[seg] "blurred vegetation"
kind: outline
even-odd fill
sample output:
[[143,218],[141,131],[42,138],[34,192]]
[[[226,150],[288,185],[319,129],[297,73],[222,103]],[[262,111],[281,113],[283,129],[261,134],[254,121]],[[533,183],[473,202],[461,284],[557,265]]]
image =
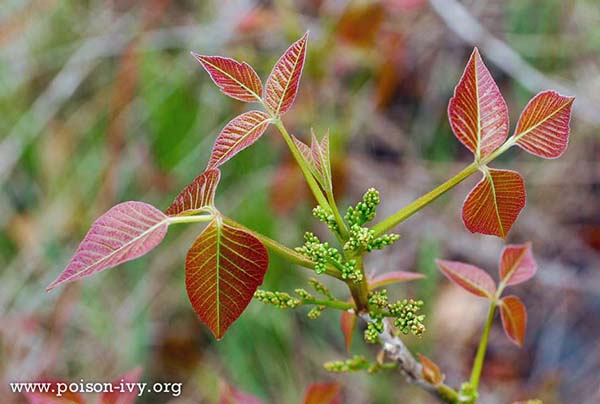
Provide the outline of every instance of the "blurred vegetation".
[[[324,361],[347,357],[339,326],[339,313],[326,311],[319,320],[307,320],[304,310],[281,312],[254,301],[221,342],[216,342],[195,316],[185,293],[182,268],[186,251],[202,225],[171,229],[163,245],[147,256],[46,295],[44,288],[62,270],[93,219],[119,201],[142,200],[163,207],[205,167],[213,141],[226,122],[247,106],[222,96],[188,51],[223,55],[250,62],[264,79],[285,47],[309,28],[311,32],[306,66],[297,103],[284,120],[293,133],[304,138],[313,126],[318,133],[331,129],[337,192],[344,206],[356,200],[367,187],[376,186],[384,198],[380,214],[391,213],[466,165],[471,155],[452,137],[446,117],[446,105],[473,45],[479,46],[485,60],[495,49],[487,43],[468,43],[455,31],[464,21],[448,27],[427,1],[421,0],[126,1],[3,0],[0,10],[0,348],[1,403],[22,400],[6,391],[8,381],[56,377],[72,380],[108,380],[140,364],[144,369],[143,381],[183,381],[183,396],[145,395],[139,402],[216,402],[220,379],[272,403],[297,403],[308,383],[336,379],[342,382],[346,403],[429,403],[433,400],[395,373],[330,375],[321,367]],[[600,164],[600,8],[595,0],[471,0],[462,2],[490,34],[507,45],[543,77],[560,83],[578,97],[571,147],[560,161],[544,162],[514,151],[503,160],[525,175],[529,202],[509,241],[532,240],[541,271],[523,293],[530,311],[528,335],[523,351],[510,346],[495,327],[483,379],[483,403],[499,403],[539,396],[546,403],[600,403],[600,315]],[[426,301],[428,332],[422,340],[407,338],[407,344],[437,361],[453,385],[467,375],[483,321],[484,307],[439,278],[432,261],[437,257],[463,259],[494,271],[502,241],[469,234],[460,221],[460,204],[475,179],[471,179],[397,230],[404,236],[390,254],[375,254],[367,264],[374,273],[395,269],[424,272],[429,279],[393,289],[400,296],[420,297]],[[271,130],[256,145],[224,166],[217,202],[222,211],[246,225],[292,246],[300,245],[303,230],[320,230],[310,215],[312,202],[281,140]],[[523,82],[517,73],[488,62],[505,95],[514,123],[537,83]],[[288,291],[304,286],[310,273],[272,257],[264,288]],[[356,334],[351,353],[376,355]],[[329,284],[342,298],[343,288]]]

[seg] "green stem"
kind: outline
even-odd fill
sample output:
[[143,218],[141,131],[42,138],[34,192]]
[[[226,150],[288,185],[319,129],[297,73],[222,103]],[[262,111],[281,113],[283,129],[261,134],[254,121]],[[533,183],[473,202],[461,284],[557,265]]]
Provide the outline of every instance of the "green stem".
[[344,221],[341,216],[334,196],[333,191],[327,191],[327,198],[333,214],[339,229],[340,233],[341,240],[339,240],[341,244],[348,239],[348,230]]
[[348,310],[356,308],[352,303],[345,302],[337,300],[315,299],[301,299],[303,304],[310,304],[324,306],[340,310]]
[[507,150],[515,144],[515,138],[511,137],[501,146],[489,155],[478,161],[473,162],[453,177],[431,191],[417,199],[407,206],[380,222],[372,228],[375,232],[375,237],[380,236],[416,213],[467,178],[479,169],[489,163]]
[[496,302],[491,302],[489,307],[487,319],[485,323],[475,359],[473,365],[470,381],[471,387],[474,392],[477,392],[478,387],[481,373],[489,339],[489,335],[494,317],[496,306]]
[[352,281],[354,280],[346,281],[356,306],[357,311],[360,312],[368,309],[368,283],[365,276],[364,268],[363,263],[362,256],[355,257],[357,264],[357,268],[361,271],[362,275],[362,280],[358,282]]
[[[314,262],[303,255],[256,231],[252,230],[228,217],[223,217],[223,222],[231,226],[242,229],[250,233],[262,242],[268,248],[273,252],[287,260],[293,263],[313,270],[315,266]],[[340,271],[331,266],[328,265],[325,271],[326,274],[338,279],[342,279]]]
[[315,198],[320,205],[325,208],[331,208],[325,196],[306,164],[299,150],[298,150],[291,137],[280,118],[275,117],[273,122],[280,132],[301,170]]
[[212,215],[198,215],[180,216],[170,217],[167,219],[170,224],[180,224],[187,223],[204,222],[208,222],[214,219],[215,216],[211,214]]

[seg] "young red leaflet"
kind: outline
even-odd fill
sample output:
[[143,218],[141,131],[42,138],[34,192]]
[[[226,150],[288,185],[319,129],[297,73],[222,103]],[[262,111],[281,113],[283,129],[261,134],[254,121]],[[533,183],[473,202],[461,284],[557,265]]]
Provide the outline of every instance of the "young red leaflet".
[[374,289],[396,283],[404,282],[421,279],[425,278],[425,275],[418,273],[414,272],[400,271],[393,271],[377,275],[369,280],[369,289]]
[[494,235],[505,239],[526,202],[526,193],[523,180],[519,173],[508,170],[487,169],[484,173],[482,179],[473,189],[467,197],[463,205],[462,216],[465,225],[470,232]]
[[351,313],[346,310],[342,311],[340,321],[340,327],[342,331],[344,338],[346,349],[349,352],[351,347],[357,320],[357,316],[353,313]]
[[331,383],[313,383],[307,388],[303,402],[303,404],[341,404],[341,384],[333,382]]
[[306,51],[308,32],[288,48],[276,63],[266,82],[264,96],[265,103],[273,114],[277,116],[282,115],[290,109],[294,102],[298,91],[299,83],[304,64]]
[[501,299],[500,304],[500,310],[503,327],[508,338],[519,347],[523,347],[527,323],[527,312],[524,304],[517,296],[508,296]]
[[199,61],[215,83],[220,88],[222,92],[231,97],[238,100],[248,102],[255,102],[260,101],[263,89],[261,81],[259,77],[252,67],[245,63],[241,63],[229,58],[218,56],[204,56],[192,52],[192,55]]
[[268,254],[263,244],[251,234],[243,230],[224,224],[218,216],[210,223],[194,242],[186,257],[186,289],[192,306],[201,319],[211,330],[217,339],[221,338],[229,327],[243,312],[251,300],[255,291],[262,282],[268,266]]
[[208,165],[207,170],[216,168],[218,167],[233,157],[238,153],[251,145],[260,138],[267,128],[270,122],[270,117],[267,113],[256,110],[247,112],[233,119],[225,126],[219,135],[214,145]]
[[220,179],[220,171],[217,169],[211,169],[204,172],[194,179],[187,187],[183,189],[166,211],[166,214],[170,216],[176,216],[184,214],[189,214],[197,212],[209,206],[214,206],[214,200],[216,188]]
[[60,276],[47,287],[48,291],[62,284],[77,280],[142,256],[157,246],[162,240],[167,232],[168,222],[168,217],[159,210],[148,204],[141,202],[130,201],[116,205],[96,220],[78,248],[74,256]]
[[440,369],[434,362],[425,356],[419,353],[417,353],[418,358],[422,365],[422,371],[423,378],[434,385],[437,385],[443,382],[445,378]]
[[499,270],[500,276],[500,280],[507,285],[515,285],[527,281],[535,275],[536,271],[536,265],[531,250],[531,242],[523,245],[509,245],[504,248],[501,258]]
[[436,263],[438,267],[445,276],[453,282],[465,290],[477,296],[486,298],[492,300],[495,293],[496,289],[495,282],[487,272],[475,266],[460,262],[443,260],[437,259]]
[[515,135],[517,139],[517,145],[530,153],[543,158],[556,158],[563,154],[567,147],[569,138],[571,111],[574,97],[562,96],[554,91],[544,91],[532,98],[524,109],[517,124]]
[[453,132],[458,139],[462,143],[478,157],[484,157],[490,154],[504,142],[507,136],[509,128],[509,119],[507,105],[491,75],[482,60],[477,48],[475,48],[468,62],[462,77],[455,89],[453,98],[449,101],[448,114]]

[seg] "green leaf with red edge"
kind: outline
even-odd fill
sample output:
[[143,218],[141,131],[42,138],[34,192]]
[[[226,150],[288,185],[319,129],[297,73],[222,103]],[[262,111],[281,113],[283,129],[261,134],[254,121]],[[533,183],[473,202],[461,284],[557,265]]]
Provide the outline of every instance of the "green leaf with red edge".
[[472,265],[456,261],[450,261],[437,259],[436,263],[441,272],[450,280],[465,290],[477,296],[492,300],[496,290],[496,286],[494,281],[489,274],[480,268]]
[[216,169],[209,169],[198,176],[185,188],[179,193],[165,213],[170,216],[176,216],[197,213],[208,207],[214,206],[214,200],[216,189],[220,179],[220,170]]
[[504,142],[507,136],[509,128],[509,118],[507,105],[499,89],[483,61],[476,47],[469,60],[462,76],[449,103],[448,112],[449,121],[454,134],[476,157],[484,157],[490,154]]
[[206,56],[191,52],[194,57],[199,61],[215,83],[221,90],[225,94],[237,100],[248,102],[255,102],[260,101],[263,89],[261,81],[258,75],[251,66],[244,62],[241,63],[233,59],[219,56]]
[[142,367],[138,367],[131,370],[113,381],[112,384],[115,387],[112,392],[105,392],[101,394],[99,404],[133,404],[138,397],[138,391],[136,390],[130,392],[128,391],[121,392],[120,389],[121,383],[130,383],[130,385],[138,383],[142,374]]
[[368,281],[368,286],[370,290],[396,283],[405,282],[425,278],[425,275],[419,273],[403,271],[393,271],[377,275]]
[[441,371],[438,365],[424,355],[417,353],[418,358],[422,365],[421,373],[424,379],[430,383],[434,385],[438,385],[444,382],[445,376]]
[[306,52],[308,31],[297,41],[290,46],[276,63],[266,82],[264,94],[263,98],[270,111],[277,116],[282,115],[290,109],[294,102],[298,91],[299,83],[304,64]]
[[334,382],[329,383],[312,383],[307,389],[304,397],[303,404],[341,404],[341,384]]
[[467,197],[463,205],[462,214],[463,221],[467,229],[471,232],[498,236],[505,239],[526,202],[526,194],[524,182],[519,173],[508,170],[486,169],[482,179],[473,189]]
[[[49,383],[51,384],[48,392],[24,392],[23,394],[28,401],[29,404],[84,404],[84,400],[81,394],[72,392],[67,390],[63,392],[63,387],[67,387],[71,382],[57,379],[43,379],[34,383]],[[61,392],[61,396],[57,398],[57,393]]]
[[533,258],[531,247],[531,243],[527,243],[522,245],[509,245],[505,247],[502,253],[499,269],[500,279],[503,282],[507,285],[515,285],[526,281],[533,277],[536,272],[536,264]]
[[252,395],[240,391],[235,388],[234,387],[223,382],[221,382],[220,387],[220,395],[219,404],[263,404],[263,401]]
[[341,314],[340,323],[340,327],[344,336],[345,345],[348,352],[350,351],[356,326],[357,322],[357,317],[354,313],[344,310]]
[[186,288],[191,304],[200,318],[210,329],[217,339],[221,338],[234,321],[241,315],[250,302],[256,289],[262,282],[268,266],[268,254],[266,248],[255,236],[244,230],[233,227],[223,223],[221,217],[216,217],[195,240],[186,257],[186,272],[185,276]]
[[525,107],[518,121],[515,131],[516,144],[530,153],[543,158],[556,158],[563,154],[568,145],[570,130],[571,109],[574,101],[574,97],[563,96],[554,91],[544,91],[533,97]]
[[216,139],[207,168],[207,170],[219,167],[238,153],[251,145],[259,139],[265,131],[271,122],[271,117],[266,113],[258,110],[254,110],[242,114],[228,122]]
[[142,202],[130,201],[116,205],[96,220],[93,224],[65,269],[47,288],[47,292],[60,285],[84,278],[106,269],[114,267],[125,262],[142,256],[157,246],[165,236],[169,224],[167,216],[159,210],[148,204]]
[[509,339],[518,346],[522,347],[524,341],[527,323],[527,313],[526,308],[522,301],[517,297],[512,295],[502,298],[500,301],[500,310],[503,327],[506,334]]

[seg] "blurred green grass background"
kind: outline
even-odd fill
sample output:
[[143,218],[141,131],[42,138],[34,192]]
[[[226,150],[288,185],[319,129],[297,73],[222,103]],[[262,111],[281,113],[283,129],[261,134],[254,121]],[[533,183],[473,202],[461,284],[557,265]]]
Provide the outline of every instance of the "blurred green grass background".
[[[283,312],[254,302],[220,342],[216,342],[195,316],[184,291],[183,268],[185,252],[202,227],[171,228],[164,244],[147,256],[46,295],[44,289],[64,267],[93,220],[112,205],[125,200],[142,200],[165,209],[177,192],[204,169],[212,144],[223,125],[247,107],[222,95],[188,52],[218,54],[250,62],[264,79],[283,50],[306,30],[311,30],[307,62],[296,106],[284,118],[292,133],[304,138],[313,126],[318,133],[331,129],[337,192],[344,207],[358,199],[365,189],[375,185],[382,193],[381,215],[391,213],[461,169],[471,157],[451,134],[446,116],[447,103],[473,45],[477,45],[502,89],[515,122],[522,107],[537,90],[552,88],[577,96],[570,150],[558,161],[540,161],[515,150],[494,165],[521,170],[527,183],[528,205],[508,241],[532,241],[541,270],[532,285],[518,289],[531,310],[526,348],[518,350],[507,343],[496,323],[483,379],[483,403],[502,403],[530,397],[543,398],[545,403],[594,403],[600,401],[600,273],[600,163],[600,7],[595,0],[501,0],[261,1],[239,0],[64,1],[4,0],[0,8],[0,347],[1,402],[22,402],[22,398],[7,392],[8,382],[49,376],[75,380],[109,380],[138,365],[144,368],[143,380],[184,382],[183,396],[145,395],[139,402],[215,403],[220,380],[274,403],[298,403],[306,386],[315,381],[340,380],[348,403],[430,403],[432,398],[405,383],[399,373],[331,375],[322,370],[322,362],[346,357],[337,313],[326,311],[318,321],[307,320],[305,310]],[[411,348],[437,360],[454,386],[467,376],[486,308],[440,279],[432,262],[437,257],[465,259],[494,272],[502,241],[469,234],[460,221],[460,203],[476,179],[470,179],[397,230],[403,237],[393,252],[375,254],[368,263],[371,271],[412,270],[426,273],[429,279],[393,289],[395,294],[425,299],[429,331],[423,339],[406,338]],[[303,230],[321,230],[310,216],[312,204],[277,133],[269,131],[260,141],[225,165],[217,199],[219,208],[234,219],[292,247],[301,244]],[[272,257],[264,289],[288,291],[305,286],[310,273]],[[356,333],[352,352],[375,356]],[[341,298],[345,290],[330,282]]]

